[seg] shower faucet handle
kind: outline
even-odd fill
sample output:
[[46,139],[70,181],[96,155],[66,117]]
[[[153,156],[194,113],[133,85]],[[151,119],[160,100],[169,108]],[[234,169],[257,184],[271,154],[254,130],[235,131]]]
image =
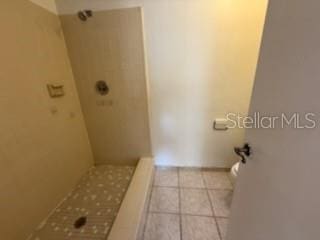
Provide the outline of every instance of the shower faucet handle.
[[242,148],[238,147],[235,147],[234,150],[237,155],[241,157],[241,162],[245,164],[246,162],[246,157],[249,157],[251,154],[251,148],[249,144],[247,143],[246,142]]

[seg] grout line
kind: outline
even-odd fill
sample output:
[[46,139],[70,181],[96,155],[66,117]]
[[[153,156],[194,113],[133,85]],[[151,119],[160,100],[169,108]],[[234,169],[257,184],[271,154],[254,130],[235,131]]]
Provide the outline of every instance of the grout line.
[[182,227],[182,217],[181,212],[182,214],[181,207],[181,193],[180,178],[180,168],[177,169],[178,181],[178,187],[179,195],[178,199],[179,203],[179,218],[180,234],[180,240],[183,240]]
[[180,167],[170,166],[159,166],[155,165],[155,169],[158,170],[168,170],[169,171],[176,170]]
[[211,218],[226,219],[230,219],[227,217],[222,217],[210,215],[200,215],[196,214],[184,213],[178,213],[163,211],[151,211],[148,213],[155,214],[160,214],[177,215],[186,216],[203,217]]
[[221,216],[216,216],[217,219],[229,219],[229,217]]
[[[211,215],[201,215],[197,214],[183,213],[177,213],[162,211],[152,211],[149,213],[162,214],[170,214],[175,215],[188,216],[203,217],[207,217],[211,218],[215,216]],[[220,218],[224,218],[228,219],[225,217],[217,217]]]
[[176,215],[180,215],[180,213],[176,212],[177,213],[172,212],[162,211],[151,211],[148,213],[155,214],[161,214]]
[[143,230],[142,239],[140,240],[144,240],[145,238],[145,237],[147,226],[148,225],[150,216],[149,211],[147,211],[146,215],[147,213],[145,225]]
[[210,190],[219,191],[233,191],[233,189],[231,188],[205,188],[210,191]]
[[[218,170],[210,170],[206,171],[202,170],[198,170],[201,175],[202,180],[203,180],[204,185],[203,189],[202,187],[188,187],[180,186],[180,183],[179,186],[171,186],[161,185],[161,182],[158,186],[155,182],[154,180],[153,185],[153,186],[158,187],[162,187],[183,188],[187,188],[202,189],[219,190],[233,190],[234,188],[230,179],[229,174],[226,175],[228,175],[227,178],[231,186],[231,188],[222,188],[208,187],[205,179],[204,172],[222,172]],[[179,171],[183,170],[194,169],[193,167],[174,167],[173,171],[174,170],[176,170],[178,174],[178,182],[179,180]],[[197,169],[202,169],[200,168],[196,168],[195,171],[197,171]],[[159,169],[160,171],[162,170],[160,169]],[[229,173],[227,172],[225,172],[225,173]]]
[[231,168],[223,168],[207,167],[203,167],[199,169],[203,172],[226,172],[226,173],[230,172]]
[[176,169],[189,170],[187,169],[192,170],[208,171],[225,172],[229,172],[231,168],[227,168],[211,167],[201,167],[183,166],[178,166],[160,165],[155,165],[156,170],[157,169],[172,170]]
[[[214,209],[213,204],[213,203],[210,197],[209,191],[210,190],[206,189],[206,192],[209,199],[209,201],[211,208],[213,216],[213,218],[215,222],[218,234],[220,238],[220,240],[222,240],[222,235],[220,229],[218,225],[218,223]],[[201,173],[202,175],[203,178],[203,173]]]
[[225,217],[217,217],[215,218],[217,223],[218,231],[220,234],[221,240],[224,240],[222,236],[222,232],[218,223],[218,219],[224,219],[229,220],[229,218]]
[[[142,232],[141,237],[142,239],[139,240],[143,240],[145,239],[145,235],[147,226],[149,219],[150,215],[149,214],[149,210],[151,203],[151,197],[153,190],[153,183],[150,187],[149,191],[150,191],[149,193],[147,205],[145,210],[146,212],[145,211],[146,216],[145,217],[145,221]],[[154,172],[152,180],[154,184],[155,178],[155,169]]]
[[151,213],[151,202],[153,198],[154,192],[154,187],[152,187],[150,195],[150,200],[149,205],[147,209],[148,214],[150,211]]
[[153,188],[166,188],[181,189],[187,189],[202,190],[215,190],[220,191],[218,190],[225,191],[233,191],[233,189],[231,188],[208,188],[206,187],[202,188],[198,187],[200,188],[194,187],[184,187],[166,186],[154,185]]
[[153,188],[168,188],[179,189],[179,187],[173,186],[162,186],[154,185]]
[[230,171],[227,175],[228,182],[229,182],[232,190],[234,190],[234,184],[231,179],[231,173]]
[[[180,171],[186,168],[176,167],[172,169],[175,169],[177,172],[178,182],[178,186],[168,186],[156,185],[154,180],[152,187],[149,205],[147,213],[148,213],[147,224],[148,222],[149,217],[150,213],[159,214],[168,214],[175,215],[179,217],[180,239],[181,240],[183,240],[182,220],[182,216],[189,216],[206,217],[211,218],[215,221],[217,232],[219,236],[220,240],[224,240],[222,238],[222,233],[218,223],[218,219],[228,219],[228,217],[224,217],[216,216],[216,214],[214,210],[213,203],[210,197],[209,191],[211,190],[224,191],[233,191],[233,188],[208,188],[204,176],[205,171],[204,170],[200,171],[200,175],[202,179],[204,184],[204,188],[188,187],[182,187],[180,181]],[[206,193],[210,203],[210,207],[212,211],[213,216],[203,215],[192,214],[186,213],[182,213],[181,204],[181,199],[182,201],[181,194],[183,189],[204,190]],[[178,191],[178,201],[179,209],[178,213],[162,211],[151,211],[151,201],[153,193],[155,188],[168,188],[177,189]],[[146,231],[145,229],[143,236],[144,236]],[[228,180],[231,182],[229,178]]]
[[218,190],[225,191],[232,191],[232,189],[222,188],[205,188],[207,187],[203,188],[188,187],[180,187],[180,189],[186,189],[201,190],[211,190],[220,191]]

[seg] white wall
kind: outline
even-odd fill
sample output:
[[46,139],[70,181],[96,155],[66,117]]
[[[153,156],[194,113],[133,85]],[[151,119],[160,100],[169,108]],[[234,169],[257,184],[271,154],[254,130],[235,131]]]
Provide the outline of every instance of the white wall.
[[54,13],[57,13],[57,9],[56,5],[55,0],[28,0],[50,11]]
[[147,55],[149,68],[151,107],[151,124],[153,151],[158,165],[229,167],[236,160],[232,148],[243,143],[243,130],[230,130],[226,132],[212,131],[213,120],[218,117],[222,117],[230,111],[243,113],[247,113],[264,19],[267,0],[256,1],[246,0],[140,0],[133,1],[127,0],[57,0],[58,9],[61,14],[74,13],[81,9],[87,9],[98,10],[125,7],[142,6],[144,10],[144,15]]

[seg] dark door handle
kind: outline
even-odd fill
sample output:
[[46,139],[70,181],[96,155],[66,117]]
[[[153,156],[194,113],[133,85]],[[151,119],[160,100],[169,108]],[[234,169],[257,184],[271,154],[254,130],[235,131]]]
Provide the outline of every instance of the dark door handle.
[[236,147],[234,149],[235,153],[239,156],[241,157],[241,162],[245,164],[246,162],[246,157],[250,156],[251,154],[251,148],[249,144],[247,143],[246,142],[242,148]]

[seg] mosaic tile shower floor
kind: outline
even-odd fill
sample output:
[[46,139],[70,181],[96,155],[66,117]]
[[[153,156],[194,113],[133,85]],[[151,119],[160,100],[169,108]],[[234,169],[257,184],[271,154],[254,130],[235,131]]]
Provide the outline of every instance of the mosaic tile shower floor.
[[[34,234],[32,235],[31,240],[57,240],[68,239],[105,240],[109,232],[114,221],[131,180],[134,173],[135,168],[127,166],[115,166],[105,165],[92,168],[80,181],[76,187],[62,202]],[[76,228],[75,223],[80,217],[85,217],[86,223],[82,227]]]

